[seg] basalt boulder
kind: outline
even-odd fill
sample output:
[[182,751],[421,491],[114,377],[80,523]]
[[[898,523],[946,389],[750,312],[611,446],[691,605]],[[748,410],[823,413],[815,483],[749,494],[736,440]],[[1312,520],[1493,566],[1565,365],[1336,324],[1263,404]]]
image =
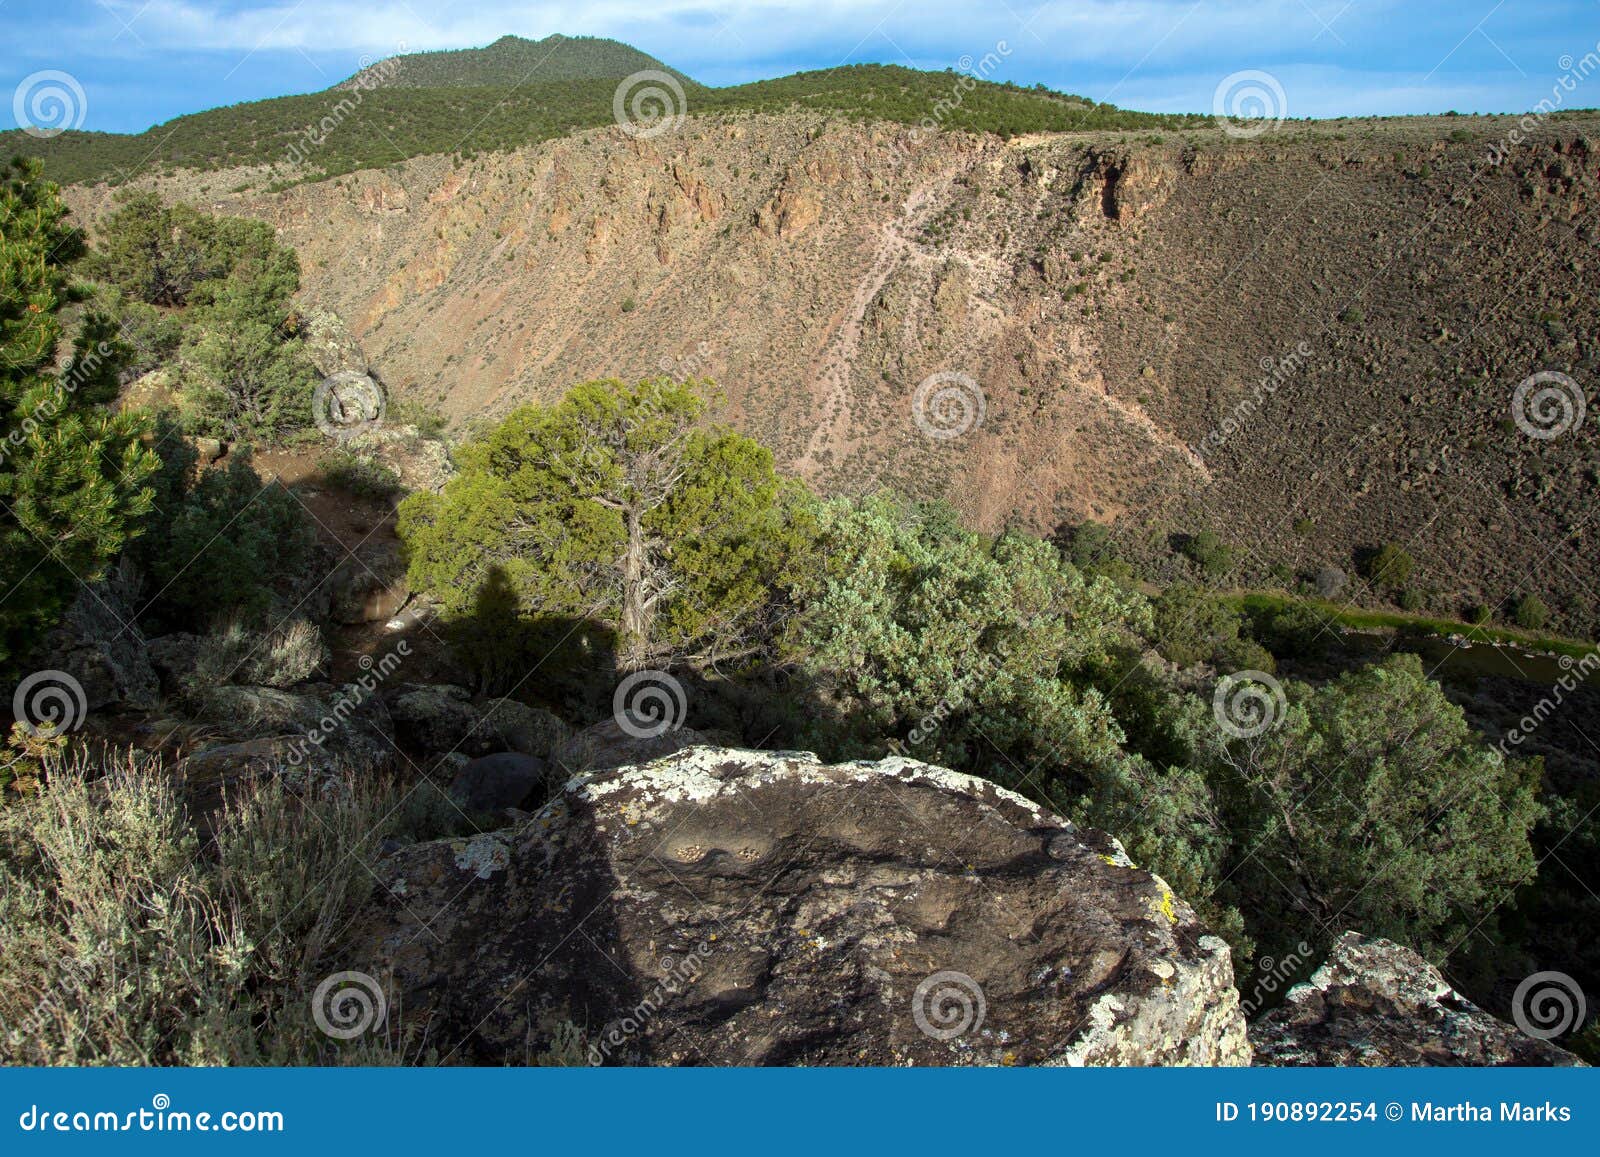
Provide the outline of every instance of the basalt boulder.
[[342,965],[380,977],[412,1026],[454,1063],[526,1063],[578,1025],[593,1063],[877,1065],[1035,1064],[1096,1065],[1243,1064],[1251,1059],[1228,949],[1158,877],[1132,864],[1115,839],[1074,825],[989,782],[904,759],[828,766],[809,755],[698,747],[646,764],[578,776],[540,813],[510,829],[400,848],[375,867],[381,884],[340,950]]

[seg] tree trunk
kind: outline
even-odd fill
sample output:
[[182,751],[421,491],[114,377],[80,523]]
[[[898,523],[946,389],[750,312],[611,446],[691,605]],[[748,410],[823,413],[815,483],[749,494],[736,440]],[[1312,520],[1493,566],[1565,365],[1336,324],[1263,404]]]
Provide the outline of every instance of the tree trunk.
[[621,620],[622,636],[619,657],[620,665],[625,672],[637,671],[647,666],[650,651],[649,642],[654,610],[646,588],[646,552],[641,514],[636,506],[624,510],[627,542],[622,562],[622,607]]

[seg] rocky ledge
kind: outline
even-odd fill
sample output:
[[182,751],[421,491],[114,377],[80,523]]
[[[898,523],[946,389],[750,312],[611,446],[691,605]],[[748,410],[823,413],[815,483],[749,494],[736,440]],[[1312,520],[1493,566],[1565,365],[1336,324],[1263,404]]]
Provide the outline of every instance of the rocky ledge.
[[1257,1064],[1279,1066],[1325,1065],[1348,1066],[1568,1066],[1582,1063],[1566,1051],[1495,1018],[1454,991],[1438,971],[1416,953],[1392,942],[1347,932],[1337,941],[1327,962],[1305,983],[1291,988],[1283,1005],[1258,1019],[1249,1030]]
[[650,763],[575,777],[539,815],[503,831],[403,848],[382,862],[383,887],[346,944],[350,965],[384,978],[407,1023],[454,1062],[523,1063],[550,1047],[568,1023],[583,1028],[593,1063],[1247,1065],[1251,1056],[1228,949],[1158,877],[1133,865],[1114,838],[1079,828],[988,782],[904,759],[828,766],[810,755],[696,747]]

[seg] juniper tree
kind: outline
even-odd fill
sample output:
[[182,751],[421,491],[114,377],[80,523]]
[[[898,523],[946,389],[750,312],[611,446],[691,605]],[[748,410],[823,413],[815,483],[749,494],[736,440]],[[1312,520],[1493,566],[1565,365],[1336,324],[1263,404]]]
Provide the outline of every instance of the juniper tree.
[[412,584],[436,594],[452,617],[468,617],[490,582],[513,593],[521,615],[530,620],[562,617],[600,621],[615,629],[621,667],[632,671],[678,658],[727,656],[747,648],[772,600],[798,532],[768,450],[725,427],[706,421],[706,403],[696,384],[650,378],[631,385],[614,379],[579,384],[554,406],[524,406],[461,453],[461,469],[440,494],[415,494],[400,506],[400,532],[408,547]]

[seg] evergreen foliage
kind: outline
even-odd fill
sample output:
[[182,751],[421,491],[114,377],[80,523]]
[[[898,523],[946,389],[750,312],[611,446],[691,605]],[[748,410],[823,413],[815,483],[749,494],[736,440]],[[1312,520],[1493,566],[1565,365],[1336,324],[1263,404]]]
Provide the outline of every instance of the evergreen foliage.
[[68,604],[79,584],[95,581],[135,534],[152,501],[147,482],[158,464],[139,439],[147,427],[138,415],[109,413],[105,404],[114,398],[125,349],[113,324],[99,313],[84,317],[66,360],[56,363],[62,336],[61,311],[78,296],[71,274],[86,250],[81,233],[68,224],[57,186],[43,180],[37,163],[18,161],[0,165],[0,595],[0,668],[14,665]]

